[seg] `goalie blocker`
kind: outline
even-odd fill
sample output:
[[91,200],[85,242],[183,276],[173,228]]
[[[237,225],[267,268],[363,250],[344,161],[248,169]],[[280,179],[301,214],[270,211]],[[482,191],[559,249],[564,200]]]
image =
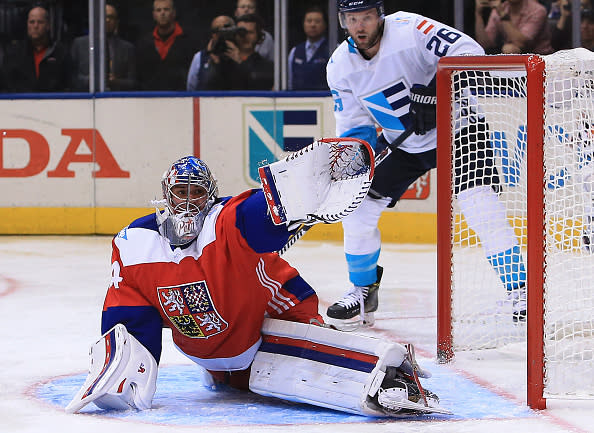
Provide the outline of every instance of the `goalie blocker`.
[[121,324],[117,324],[90,347],[90,362],[89,375],[80,390],[65,409],[67,413],[76,413],[91,402],[103,409],[126,409],[135,408],[141,410],[150,409],[156,388],[156,382],[158,366],[154,358],[146,348],[133,336],[128,333],[125,326]]
[[[385,342],[375,338],[342,332],[324,327],[274,319],[265,319],[262,331],[262,343],[251,366],[249,389],[255,393],[362,415],[381,416],[405,416],[423,413],[451,413],[439,406],[437,396],[422,388],[418,377],[431,377],[417,366],[411,346]],[[157,365],[153,356],[119,323],[91,347],[91,367],[85,383],[66,409],[67,413],[75,413],[91,402],[103,409],[149,409],[156,389]]]

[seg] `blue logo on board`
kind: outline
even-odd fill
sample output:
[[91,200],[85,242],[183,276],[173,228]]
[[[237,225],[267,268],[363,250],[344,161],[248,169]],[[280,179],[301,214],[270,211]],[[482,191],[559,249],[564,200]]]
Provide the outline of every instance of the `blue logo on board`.
[[259,183],[258,168],[264,163],[270,163],[276,161],[282,152],[295,151],[307,146],[322,135],[321,114],[321,109],[288,109],[284,110],[264,109],[256,109],[252,108],[247,110],[247,123],[249,171],[248,177],[252,180]]

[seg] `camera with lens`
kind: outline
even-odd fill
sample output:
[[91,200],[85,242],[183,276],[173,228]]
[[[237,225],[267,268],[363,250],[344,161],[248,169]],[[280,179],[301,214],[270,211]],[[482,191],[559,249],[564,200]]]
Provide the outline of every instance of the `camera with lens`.
[[242,27],[232,26],[234,27],[225,27],[221,28],[215,33],[217,36],[217,40],[212,49],[212,53],[216,55],[221,55],[225,53],[228,48],[226,42],[227,40],[232,42],[237,45],[238,45],[237,39],[243,37],[247,34],[247,30]]

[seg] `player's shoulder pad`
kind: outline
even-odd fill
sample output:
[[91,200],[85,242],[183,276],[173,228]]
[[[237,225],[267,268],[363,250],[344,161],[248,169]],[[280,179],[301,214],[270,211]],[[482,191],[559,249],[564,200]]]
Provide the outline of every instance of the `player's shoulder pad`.
[[385,22],[389,25],[396,25],[401,26],[414,25],[415,21],[421,16],[414,13],[403,11],[397,11],[397,12],[390,14],[385,17]]
[[233,196],[227,196],[225,197],[221,197],[217,198],[214,204],[216,204],[214,205],[220,204],[224,206],[227,204],[232,197]]
[[391,29],[389,30],[396,29],[410,31],[423,31],[419,27],[419,23],[426,21],[434,21],[417,14],[403,11],[399,11],[385,17],[385,25]]
[[327,65],[327,75],[331,88],[337,81],[346,76],[359,66],[357,66],[360,57],[355,48],[346,41],[343,41],[332,54]]
[[156,219],[156,213],[152,213],[147,215],[146,215],[135,220],[127,227],[132,228],[142,228],[150,230],[158,231],[158,227]]
[[127,226],[122,229],[118,233],[115,237],[126,240],[128,239],[128,230],[138,228],[156,232],[158,233],[158,226],[155,213],[151,213],[135,220]]
[[336,64],[341,65],[353,58],[357,58],[360,57],[358,50],[354,47],[354,42],[349,35],[348,38],[342,41],[334,51],[331,56],[328,64]]

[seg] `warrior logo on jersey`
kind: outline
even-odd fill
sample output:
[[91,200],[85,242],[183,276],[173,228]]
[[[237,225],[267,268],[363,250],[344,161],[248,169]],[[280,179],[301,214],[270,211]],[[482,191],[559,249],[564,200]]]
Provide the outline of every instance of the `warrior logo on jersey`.
[[220,315],[217,311],[213,303],[207,286],[205,281],[200,281],[179,286],[161,287],[157,288],[159,300],[161,306],[164,312],[176,328],[184,335],[191,338],[208,338],[224,331],[228,328],[228,324]]
[[402,131],[411,123],[410,119],[409,110],[410,98],[409,100],[410,86],[401,78],[374,92],[360,97],[361,103],[370,114],[382,128],[397,131]]

